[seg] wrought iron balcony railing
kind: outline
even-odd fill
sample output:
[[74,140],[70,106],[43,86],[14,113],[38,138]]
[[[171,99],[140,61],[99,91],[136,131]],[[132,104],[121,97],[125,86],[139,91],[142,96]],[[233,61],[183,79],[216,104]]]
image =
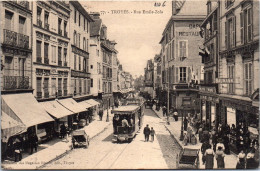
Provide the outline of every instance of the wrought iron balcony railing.
[[24,89],[29,89],[29,78],[28,76],[24,77],[26,76],[4,76],[4,85],[3,89],[6,90]]
[[49,59],[48,58],[44,58],[44,64],[49,64]]
[[37,25],[40,27],[42,27],[42,21],[39,19],[37,19]]
[[36,62],[41,63],[42,63],[42,57],[37,57],[36,60]]
[[42,98],[42,92],[37,92],[37,98],[40,99]]
[[13,46],[17,46],[17,34],[16,32],[5,29],[3,29],[4,35],[3,33],[4,37],[3,43],[6,44]]
[[49,30],[49,24],[47,23],[45,23],[44,26],[45,29]]
[[29,36],[18,33],[18,47],[25,48],[25,49],[29,49]]

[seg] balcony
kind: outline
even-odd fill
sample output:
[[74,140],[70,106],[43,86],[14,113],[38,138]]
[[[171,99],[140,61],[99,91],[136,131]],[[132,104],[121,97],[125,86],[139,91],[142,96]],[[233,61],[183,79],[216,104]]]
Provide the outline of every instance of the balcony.
[[37,98],[40,99],[42,98],[42,92],[37,92]]
[[64,37],[68,37],[68,32],[64,31]]
[[42,27],[42,21],[39,19],[37,19],[37,26]]
[[3,89],[6,90],[24,89],[29,89],[29,77],[19,76],[4,76],[4,85]]
[[49,59],[48,58],[44,58],[44,64],[49,64]]
[[68,94],[68,90],[64,90],[64,96],[67,96]]
[[64,63],[65,68],[66,67],[68,66],[68,65],[66,61]]
[[16,32],[5,29],[3,29],[4,35],[3,33],[4,37],[3,44],[5,44],[13,46],[17,46],[17,34]]
[[58,61],[58,66],[62,66],[62,61]]
[[62,30],[60,29],[58,29],[58,34],[62,36]]
[[37,57],[36,60],[37,63],[42,63],[42,57]]
[[58,97],[61,97],[62,95],[62,90],[58,90]]
[[25,49],[29,49],[29,36],[18,33],[18,47],[25,48]]
[[45,23],[44,26],[45,29],[49,30],[49,24],[47,23]]
[[49,93],[50,92],[46,91],[44,93],[44,98],[49,98]]

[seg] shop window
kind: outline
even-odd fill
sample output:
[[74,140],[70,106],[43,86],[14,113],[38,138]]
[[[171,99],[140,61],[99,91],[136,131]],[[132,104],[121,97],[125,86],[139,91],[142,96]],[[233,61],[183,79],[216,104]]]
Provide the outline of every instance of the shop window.
[[253,79],[252,74],[252,62],[248,62],[244,63],[244,81],[245,79],[244,83],[245,87],[244,85],[245,95],[250,96],[251,96],[252,92],[253,81],[252,77]]

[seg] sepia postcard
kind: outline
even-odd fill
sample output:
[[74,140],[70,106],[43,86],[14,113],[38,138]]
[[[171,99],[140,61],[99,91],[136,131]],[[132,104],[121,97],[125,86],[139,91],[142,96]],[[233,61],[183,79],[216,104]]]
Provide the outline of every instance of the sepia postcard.
[[133,0],[102,1],[80,0],[42,0],[14,0],[0,2],[1,109],[1,170],[49,170],[144,169],[195,169],[259,169],[259,0],[253,0]]

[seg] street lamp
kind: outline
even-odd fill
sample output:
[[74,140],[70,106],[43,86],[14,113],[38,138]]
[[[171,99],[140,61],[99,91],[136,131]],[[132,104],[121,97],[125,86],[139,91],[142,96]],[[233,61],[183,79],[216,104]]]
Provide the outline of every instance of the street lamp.
[[107,99],[107,115],[106,122],[109,122],[109,112],[108,111],[109,101]]

